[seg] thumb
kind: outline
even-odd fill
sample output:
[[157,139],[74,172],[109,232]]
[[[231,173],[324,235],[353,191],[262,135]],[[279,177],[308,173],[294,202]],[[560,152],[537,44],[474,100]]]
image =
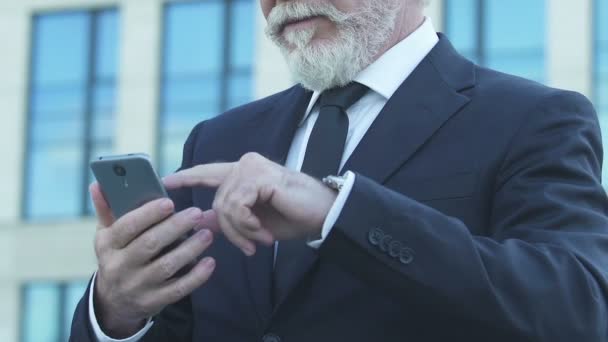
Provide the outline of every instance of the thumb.
[[110,226],[114,223],[115,219],[108,204],[107,203],[101,191],[101,189],[98,183],[94,181],[89,187],[90,194],[95,207],[99,227],[106,228]]

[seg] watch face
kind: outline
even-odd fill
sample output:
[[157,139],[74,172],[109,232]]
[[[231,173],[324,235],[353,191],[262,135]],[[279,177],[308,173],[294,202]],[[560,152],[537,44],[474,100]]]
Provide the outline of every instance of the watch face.
[[339,191],[342,187],[345,181],[344,177],[335,176],[331,175],[333,176],[328,176],[326,177],[322,180],[324,184],[331,188]]

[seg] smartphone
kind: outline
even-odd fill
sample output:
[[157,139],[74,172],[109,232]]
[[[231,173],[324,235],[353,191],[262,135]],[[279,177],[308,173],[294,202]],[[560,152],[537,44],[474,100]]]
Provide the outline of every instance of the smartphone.
[[116,219],[150,201],[162,198],[169,197],[157,173],[154,169],[148,155],[141,153],[118,155],[100,157],[90,163],[90,167],[99,184],[104,197]]

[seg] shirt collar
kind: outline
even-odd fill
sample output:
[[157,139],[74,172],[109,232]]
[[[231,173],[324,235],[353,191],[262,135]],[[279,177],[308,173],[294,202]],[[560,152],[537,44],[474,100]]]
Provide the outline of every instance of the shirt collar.
[[[363,70],[355,77],[354,81],[361,83],[388,100],[439,41],[432,22],[430,18],[425,18],[423,24],[411,34],[388,50],[375,61]],[[320,92],[314,91],[307,109],[300,125],[304,122],[310,113],[321,94]]]

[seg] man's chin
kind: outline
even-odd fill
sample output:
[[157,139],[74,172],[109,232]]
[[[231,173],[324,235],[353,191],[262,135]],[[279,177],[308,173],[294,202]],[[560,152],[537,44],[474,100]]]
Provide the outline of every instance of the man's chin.
[[293,79],[307,89],[320,92],[341,85],[347,75],[341,74],[339,70],[336,70],[335,65],[332,69],[332,64],[325,60],[305,58],[296,52],[286,56],[288,65]]

